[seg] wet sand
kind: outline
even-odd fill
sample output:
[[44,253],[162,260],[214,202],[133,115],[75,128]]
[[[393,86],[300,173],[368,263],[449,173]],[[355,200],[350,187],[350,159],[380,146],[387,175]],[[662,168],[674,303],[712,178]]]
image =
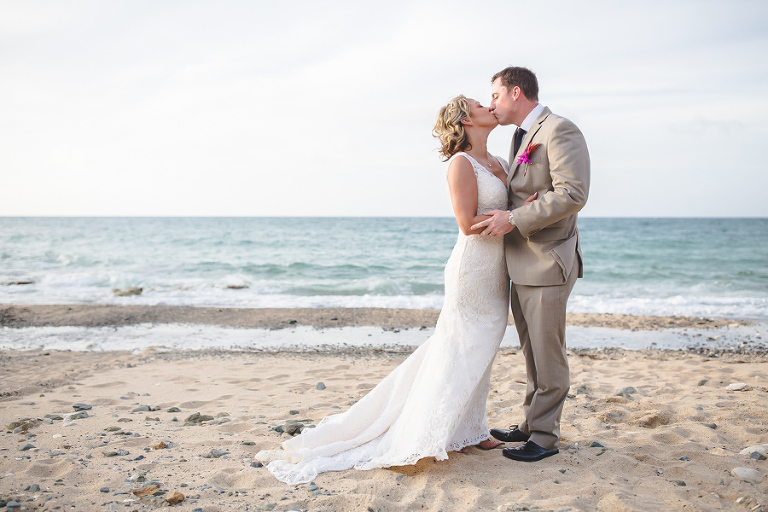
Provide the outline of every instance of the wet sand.
[[[95,305],[0,305],[0,327],[75,326],[93,327],[108,326],[120,326],[147,323],[171,323],[216,325],[232,327],[278,329],[296,325],[306,325],[320,328],[337,327],[378,326],[385,328],[412,328],[435,326],[440,310],[395,309],[381,308],[220,308],[212,307]],[[569,314],[567,319],[568,325],[640,330],[651,330],[692,327],[699,328],[715,328],[729,325],[749,323],[732,320],[678,316],[641,316],[606,314]],[[514,322],[510,314],[510,326]]]

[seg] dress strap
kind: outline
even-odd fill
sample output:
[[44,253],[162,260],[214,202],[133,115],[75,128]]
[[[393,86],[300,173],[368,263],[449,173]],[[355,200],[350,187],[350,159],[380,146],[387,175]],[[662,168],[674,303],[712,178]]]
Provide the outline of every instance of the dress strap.
[[[470,162],[474,169],[476,175],[479,168],[490,174],[495,176],[491,170],[486,168],[479,163],[476,159],[467,153],[463,152],[457,152],[448,160],[448,164],[455,158],[460,155],[464,156]],[[506,175],[509,171],[509,167],[506,161],[502,158],[498,157],[494,155],[490,155],[494,158],[499,162]]]
[[468,154],[464,152],[457,152],[448,159],[447,163],[450,164],[457,156],[464,156],[468,161],[472,167],[475,175],[477,178],[478,167],[482,168],[478,162]]

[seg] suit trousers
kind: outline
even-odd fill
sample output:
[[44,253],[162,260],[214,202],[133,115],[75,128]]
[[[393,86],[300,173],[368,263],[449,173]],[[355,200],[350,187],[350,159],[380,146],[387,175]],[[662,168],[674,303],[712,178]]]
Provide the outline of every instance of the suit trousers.
[[523,405],[525,420],[517,426],[524,433],[530,435],[530,440],[547,449],[557,448],[560,436],[560,422],[563,406],[570,387],[570,381],[565,339],[566,309],[568,298],[578,276],[577,261],[564,284],[552,286],[529,286],[511,283],[511,309],[525,359],[527,378],[527,388]]

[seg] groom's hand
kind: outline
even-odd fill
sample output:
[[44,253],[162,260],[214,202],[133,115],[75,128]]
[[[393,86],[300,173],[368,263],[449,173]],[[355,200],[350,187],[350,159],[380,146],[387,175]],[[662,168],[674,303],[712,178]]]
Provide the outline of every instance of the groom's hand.
[[484,214],[491,217],[471,226],[471,230],[486,228],[479,234],[482,236],[502,236],[511,231],[515,228],[509,222],[509,211],[493,210]]
[[[516,227],[509,223],[509,211],[495,210],[486,213],[485,215],[491,215],[490,218],[473,225],[470,229],[475,230],[485,227],[486,229],[480,233],[481,236],[485,236],[489,235],[494,236],[501,236],[512,231]],[[524,203],[524,205],[528,205],[538,198],[538,192],[536,192],[528,197]]]

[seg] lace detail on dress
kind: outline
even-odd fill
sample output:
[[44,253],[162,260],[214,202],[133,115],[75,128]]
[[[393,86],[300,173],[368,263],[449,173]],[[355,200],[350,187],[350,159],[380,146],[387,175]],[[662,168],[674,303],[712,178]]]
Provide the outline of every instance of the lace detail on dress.
[[[318,426],[282,443],[288,460],[270,462],[268,468],[279,480],[291,484],[309,483],[321,472],[353,469],[367,469],[414,464],[423,457],[448,458],[448,453],[489,438],[486,410],[492,364],[505,330],[508,317],[509,286],[504,259],[503,238],[460,234],[445,268],[445,301],[433,335],[364,397],[345,412],[324,418]],[[478,212],[507,208],[507,186],[466,154],[473,166],[478,183]],[[507,163],[499,158],[506,171]]]
[[[507,210],[508,198],[508,189],[506,183],[502,181],[489,170],[484,167],[470,155],[464,152],[460,152],[453,155],[448,162],[460,156],[465,157],[472,165],[478,185],[478,205],[477,214],[479,215],[495,209]],[[500,162],[506,174],[509,172],[509,167],[506,161],[502,158],[493,156]]]

